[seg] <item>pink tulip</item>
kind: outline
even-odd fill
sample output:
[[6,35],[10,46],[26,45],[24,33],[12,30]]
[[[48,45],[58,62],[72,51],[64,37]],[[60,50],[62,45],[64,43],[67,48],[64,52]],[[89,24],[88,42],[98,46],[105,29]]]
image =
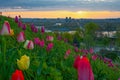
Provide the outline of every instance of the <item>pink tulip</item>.
[[94,80],[94,77],[90,63],[87,57],[84,56],[84,57],[77,56],[74,62],[74,68],[76,68],[78,72],[78,80]]
[[93,55],[92,58],[92,60],[96,61],[94,60],[96,60],[98,56],[97,55]]
[[15,22],[18,23],[19,21],[19,20],[18,16],[15,16]]
[[53,41],[53,36],[47,36],[46,41]]
[[68,42],[68,39],[65,38],[64,41],[65,43]]
[[38,45],[40,40],[39,38],[34,38],[34,43]]
[[120,80],[120,78],[118,79],[119,80]]
[[0,32],[0,35],[10,35],[10,25],[8,21],[5,21],[3,26]]
[[34,44],[33,41],[29,40],[26,40],[25,45],[24,43],[24,48],[27,49],[33,49],[34,48]]
[[104,59],[104,63],[108,63],[113,61],[112,60],[108,58],[104,58],[103,61]]
[[49,43],[47,46],[46,50],[49,51],[53,48],[54,44],[53,43]]
[[83,52],[84,54],[88,54],[88,50],[84,49],[83,49],[79,52]]
[[65,59],[70,55],[71,51],[69,48],[66,52],[66,54],[64,56]]
[[41,40],[40,39],[39,44],[40,47],[44,47],[45,42],[43,41],[45,40]]
[[25,40],[25,35],[23,31],[19,33],[17,37],[17,41],[20,42],[24,42]]
[[108,65],[110,67],[114,67],[114,64],[111,62],[109,62]]
[[45,29],[43,25],[41,28],[41,33],[44,33],[45,31]]
[[92,54],[93,52],[94,54],[94,52],[93,48],[90,48],[89,52]]
[[74,50],[75,52],[79,52],[79,51],[78,47],[75,47]]

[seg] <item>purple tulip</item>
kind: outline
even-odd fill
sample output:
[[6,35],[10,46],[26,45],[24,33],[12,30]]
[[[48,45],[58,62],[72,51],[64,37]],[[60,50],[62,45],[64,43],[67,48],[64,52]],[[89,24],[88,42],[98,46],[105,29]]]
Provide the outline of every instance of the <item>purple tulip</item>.
[[57,39],[60,40],[62,40],[62,36],[58,35]]
[[35,34],[36,33],[38,32],[38,28],[35,27],[34,30]]
[[20,20],[18,23],[18,27],[22,27],[22,22]]
[[41,33],[44,33],[45,31],[45,29],[43,25],[41,28]]
[[19,20],[18,16],[15,16],[15,22],[18,23],[19,21]]
[[22,27],[23,30],[26,30],[26,24],[23,24]]

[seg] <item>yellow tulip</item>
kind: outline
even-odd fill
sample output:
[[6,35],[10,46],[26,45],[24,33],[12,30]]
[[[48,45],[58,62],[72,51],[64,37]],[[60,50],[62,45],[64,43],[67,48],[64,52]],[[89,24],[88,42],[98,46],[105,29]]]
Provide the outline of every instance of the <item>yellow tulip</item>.
[[20,70],[27,70],[28,69],[30,64],[30,60],[29,56],[23,55],[20,59],[19,61],[17,58],[17,65]]
[[14,34],[14,33],[13,29],[10,29],[10,36],[13,36]]

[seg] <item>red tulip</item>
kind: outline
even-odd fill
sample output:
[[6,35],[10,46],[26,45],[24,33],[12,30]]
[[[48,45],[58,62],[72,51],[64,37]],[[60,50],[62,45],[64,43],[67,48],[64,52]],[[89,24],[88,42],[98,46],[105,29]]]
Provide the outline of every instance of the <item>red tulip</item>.
[[3,26],[0,32],[0,35],[10,35],[10,25],[8,21],[5,21]]
[[77,56],[74,62],[74,68],[76,68],[78,72],[78,80],[94,80],[94,77],[90,63],[87,57],[83,57]]
[[15,16],[15,22],[18,23],[19,21],[19,20],[18,16]]
[[11,80],[24,80],[24,76],[21,70],[16,70],[12,75]]
[[20,42],[24,42],[25,40],[25,35],[23,31],[19,33],[17,37],[17,41]]

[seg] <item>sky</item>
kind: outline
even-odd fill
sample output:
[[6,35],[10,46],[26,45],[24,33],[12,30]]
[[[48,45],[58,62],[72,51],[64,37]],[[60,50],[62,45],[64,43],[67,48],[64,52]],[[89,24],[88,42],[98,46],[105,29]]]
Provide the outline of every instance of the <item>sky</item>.
[[[48,18],[52,17],[57,18],[55,17],[60,17],[62,18],[66,16],[70,16],[74,18],[115,18],[120,17],[120,0],[0,0],[0,11],[2,11],[4,15],[14,16],[17,15],[21,15],[25,17],[44,17]],[[36,16],[32,14],[35,14],[36,12]],[[26,14],[28,15],[25,15]],[[40,16],[41,15],[43,16]]]

